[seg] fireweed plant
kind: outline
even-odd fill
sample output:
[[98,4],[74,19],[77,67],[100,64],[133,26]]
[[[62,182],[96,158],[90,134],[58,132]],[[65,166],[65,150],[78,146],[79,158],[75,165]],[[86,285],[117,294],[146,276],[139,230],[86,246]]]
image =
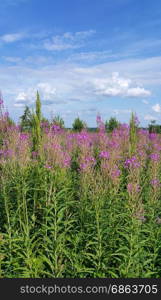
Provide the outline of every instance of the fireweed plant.
[[161,277],[161,136],[139,128],[136,116],[132,115],[130,125],[120,124],[111,132],[107,132],[104,124],[100,116],[97,117],[97,132],[90,132],[86,129],[77,132],[61,128],[56,124],[49,124],[41,121],[41,105],[39,96],[37,93],[36,109],[32,118],[32,130],[22,132],[21,127],[8,122],[9,115],[4,111],[3,101],[0,100],[0,255],[0,277],[14,278],[59,277],[65,278],[80,277],[139,278]]

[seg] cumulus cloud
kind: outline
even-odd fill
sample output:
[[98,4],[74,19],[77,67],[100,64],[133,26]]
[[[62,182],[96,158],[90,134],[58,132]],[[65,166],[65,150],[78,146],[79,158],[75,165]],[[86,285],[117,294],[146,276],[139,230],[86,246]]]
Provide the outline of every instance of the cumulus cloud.
[[112,77],[94,79],[92,83],[96,94],[105,96],[110,97],[116,96],[123,97],[146,97],[151,95],[151,93],[150,91],[138,86],[132,86],[134,85],[131,79],[120,77],[118,72],[114,72],[113,74],[112,72]]
[[42,104],[47,106],[53,104],[56,94],[56,88],[55,88],[51,85],[49,83],[43,82],[42,83],[38,83],[35,88],[28,88],[26,92],[19,92],[16,97],[14,106],[18,107],[22,107],[26,105],[32,106],[35,102],[36,92],[38,90],[42,99]]
[[[118,95],[121,97],[129,97],[128,106],[131,107],[130,101],[132,101],[131,93],[139,98],[141,102],[145,96],[145,91],[147,91],[147,86],[151,87],[144,80],[147,73],[144,70],[142,60],[138,64],[134,61],[131,63],[129,71],[129,61],[122,61],[122,63],[112,62],[114,63],[99,64],[87,67],[83,67],[79,64],[63,62],[55,64],[51,63],[43,65],[32,65],[22,62],[16,66],[8,66],[0,65],[0,80],[2,92],[5,100],[8,104],[10,111],[14,110],[14,114],[19,113],[19,112],[13,109],[14,102],[17,108],[27,104],[32,106],[35,101],[36,90],[39,90],[43,106],[46,102],[45,111],[48,109],[52,110],[56,108],[60,113],[67,109],[71,109],[73,111],[77,111],[86,105],[87,107],[91,105],[97,107],[98,111],[100,108],[101,99],[106,99],[103,92],[109,88],[113,88],[114,92],[110,93],[111,97]],[[161,67],[161,61],[157,60],[153,66],[154,72],[157,71],[158,65]],[[157,73],[154,73],[154,79],[158,80]],[[119,73],[113,73],[113,70],[118,70]],[[136,90],[129,91],[130,88],[135,88]],[[143,64],[147,66],[147,60]],[[142,89],[138,93],[138,87]],[[142,70],[139,69],[141,64]],[[139,95],[144,95],[143,98]]]
[[158,104],[155,104],[153,107],[152,105],[152,110],[158,113],[160,113],[161,112],[161,108],[160,104],[156,103]]
[[82,47],[84,44],[85,39],[86,39],[95,33],[95,31],[93,30],[89,30],[87,31],[82,31],[73,33],[69,32],[67,32],[61,35],[58,35],[54,36],[50,39],[44,41],[44,47],[46,50],[53,51],[61,51],[69,49],[76,49]]
[[6,43],[12,43],[20,40],[24,38],[25,34],[24,36],[24,33],[10,33],[12,34],[7,34],[0,36],[0,41]]
[[37,88],[40,92],[42,96],[42,98],[50,100],[54,99],[52,98],[55,97],[56,93],[56,88],[49,84],[50,83],[43,82],[42,83],[38,83],[37,86]]

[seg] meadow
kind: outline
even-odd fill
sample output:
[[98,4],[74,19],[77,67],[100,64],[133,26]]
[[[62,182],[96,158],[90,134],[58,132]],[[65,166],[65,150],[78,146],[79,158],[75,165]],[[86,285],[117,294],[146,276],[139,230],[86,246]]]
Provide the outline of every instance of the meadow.
[[97,117],[97,132],[91,132],[85,129],[79,132],[61,128],[57,125],[40,122],[40,109],[37,108],[34,118],[32,132],[23,132],[20,126],[8,122],[8,114],[3,111],[1,102],[0,127],[0,277],[11,278],[97,278],[156,278],[161,277],[161,136],[139,128],[136,117],[132,115],[130,124],[121,124],[110,133],[107,133],[103,122],[100,116]]

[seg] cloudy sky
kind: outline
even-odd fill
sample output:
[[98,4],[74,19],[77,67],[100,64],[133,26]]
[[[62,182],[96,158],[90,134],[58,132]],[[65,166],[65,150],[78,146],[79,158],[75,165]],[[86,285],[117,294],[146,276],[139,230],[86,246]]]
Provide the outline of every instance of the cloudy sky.
[[104,121],[111,116],[115,116],[122,122],[128,122],[131,111],[136,112],[143,126],[147,125],[150,121],[155,119],[159,124],[161,120],[161,0],[139,0],[35,0],[0,0],[0,87],[6,106],[12,118],[16,120],[22,115],[25,105],[33,106],[36,90],[40,91],[43,113],[47,117],[60,114],[64,119],[66,126],[71,126],[74,118],[78,116],[87,122],[89,126],[94,126],[97,113],[101,114]]

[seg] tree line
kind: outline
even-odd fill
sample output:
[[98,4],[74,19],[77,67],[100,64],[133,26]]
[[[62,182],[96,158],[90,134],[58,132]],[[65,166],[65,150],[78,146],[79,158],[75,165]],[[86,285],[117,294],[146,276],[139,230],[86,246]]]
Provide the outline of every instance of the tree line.
[[[32,132],[33,136],[35,135],[35,139],[39,139],[41,124],[51,125],[55,125],[60,127],[61,128],[65,128],[65,124],[63,118],[58,115],[54,116],[50,121],[46,118],[43,115],[41,109],[41,102],[39,93],[37,90],[35,106],[35,110],[31,109],[26,104],[23,114],[20,118],[20,124],[19,124],[22,131],[27,132]],[[95,128],[88,128],[87,124],[82,120],[78,117],[76,117],[72,125],[72,129],[79,132],[80,131],[84,129],[87,129],[91,131],[95,131],[97,129]],[[118,128],[120,124],[116,117],[112,117],[105,121],[105,128],[108,133],[112,132],[114,129]],[[152,120],[148,126],[148,129],[150,133],[161,133],[161,125],[157,124],[155,120]],[[8,116],[8,124],[10,125],[14,124],[14,121]]]

